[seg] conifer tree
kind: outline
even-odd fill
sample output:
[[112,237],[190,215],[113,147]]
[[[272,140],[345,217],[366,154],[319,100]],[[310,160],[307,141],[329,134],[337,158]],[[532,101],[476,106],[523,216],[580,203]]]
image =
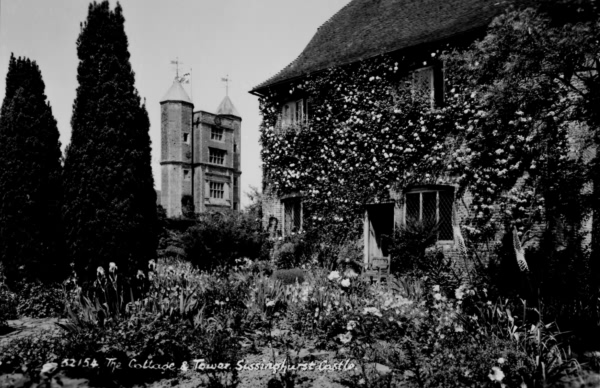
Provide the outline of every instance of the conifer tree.
[[0,202],[0,260],[4,266],[9,283],[14,283],[23,277],[36,278],[43,280],[57,280],[66,275],[66,263],[61,249],[62,245],[60,208],[61,190],[61,155],[58,129],[49,104],[46,100],[45,87],[39,67],[35,62],[25,58],[16,58],[11,54],[6,81],[6,91],[0,114],[0,191],[2,195]]
[[79,60],[78,73],[79,84],[73,109],[71,142],[67,149],[64,169],[65,203],[63,210],[67,248],[82,281],[93,280],[98,266],[108,267],[109,262],[115,262],[120,273],[132,274],[147,267],[147,262],[156,256],[156,197],[151,168],[149,119],[135,87],[134,74],[129,60],[128,43],[124,28],[124,18],[120,4],[111,12],[108,1],[90,4],[86,22],[82,24],[77,46]]

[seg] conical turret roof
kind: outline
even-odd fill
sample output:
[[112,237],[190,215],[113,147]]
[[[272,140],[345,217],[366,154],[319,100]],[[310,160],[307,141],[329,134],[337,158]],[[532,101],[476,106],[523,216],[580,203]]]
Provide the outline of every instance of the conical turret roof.
[[175,79],[172,85],[160,102],[161,103],[169,101],[185,102],[186,103],[192,104],[191,100],[186,92],[180,82]]
[[220,104],[216,111],[217,116],[218,115],[229,115],[238,117],[242,118],[241,117],[239,113],[228,96],[225,96],[225,97]]

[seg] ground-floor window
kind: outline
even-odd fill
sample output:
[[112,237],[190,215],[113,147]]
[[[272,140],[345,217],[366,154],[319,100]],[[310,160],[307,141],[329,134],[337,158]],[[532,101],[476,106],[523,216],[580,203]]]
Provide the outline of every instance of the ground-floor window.
[[437,240],[453,240],[452,216],[454,197],[454,192],[452,187],[433,187],[429,188],[419,188],[411,189],[405,192],[405,226],[419,222],[428,227],[437,228]]

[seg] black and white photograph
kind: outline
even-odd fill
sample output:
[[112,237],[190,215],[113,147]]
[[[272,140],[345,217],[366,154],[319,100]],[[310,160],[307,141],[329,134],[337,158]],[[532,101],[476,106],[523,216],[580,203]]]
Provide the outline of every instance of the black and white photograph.
[[221,388],[561,388],[600,387],[600,161],[596,151],[600,143],[600,3],[594,0],[173,0],[0,0],[0,388],[148,387]]

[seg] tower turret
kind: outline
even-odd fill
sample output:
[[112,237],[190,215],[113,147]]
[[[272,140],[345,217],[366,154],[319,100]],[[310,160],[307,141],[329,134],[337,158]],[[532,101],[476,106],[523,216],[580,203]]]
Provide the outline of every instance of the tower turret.
[[178,217],[182,215],[184,206],[193,206],[192,146],[192,125],[193,103],[177,78],[160,102],[161,108],[161,204],[165,209],[168,217]]

